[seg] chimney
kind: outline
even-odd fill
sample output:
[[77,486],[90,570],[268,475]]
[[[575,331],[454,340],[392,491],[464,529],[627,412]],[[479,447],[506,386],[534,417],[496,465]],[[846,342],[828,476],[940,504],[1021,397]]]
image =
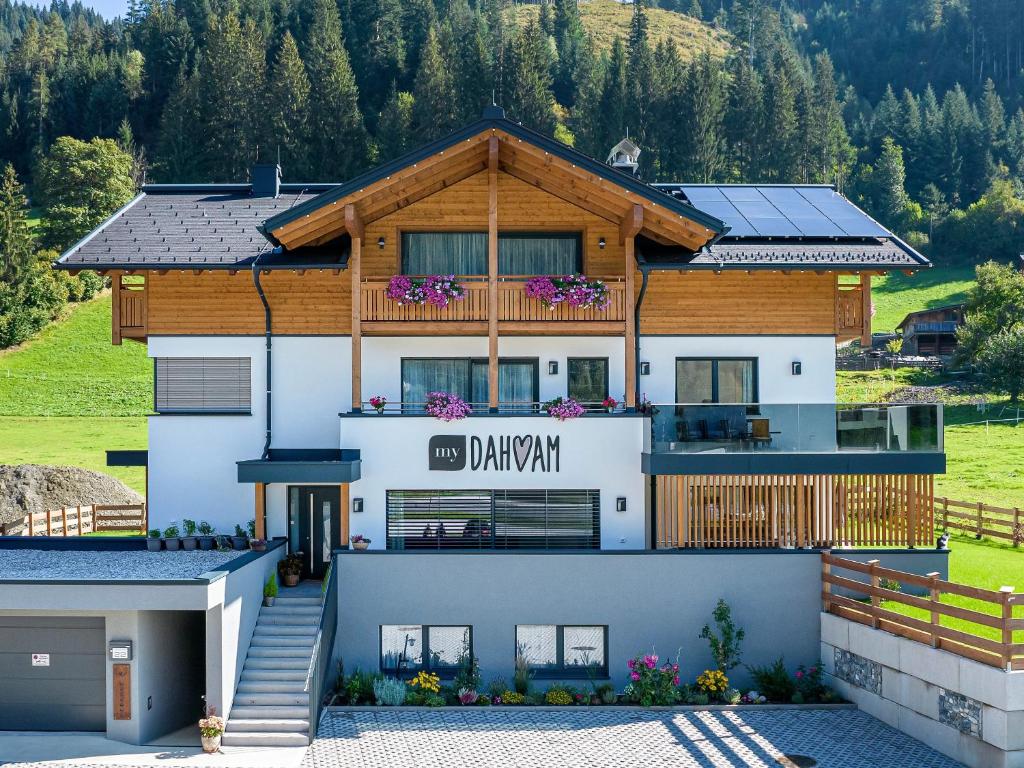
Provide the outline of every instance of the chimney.
[[641,152],[640,148],[627,137],[612,148],[607,158],[606,162],[613,167],[631,174],[635,175],[638,168],[638,158]]
[[252,196],[257,197],[270,197],[275,198],[279,196],[281,175],[281,167],[277,164],[256,164],[252,167],[251,176]]

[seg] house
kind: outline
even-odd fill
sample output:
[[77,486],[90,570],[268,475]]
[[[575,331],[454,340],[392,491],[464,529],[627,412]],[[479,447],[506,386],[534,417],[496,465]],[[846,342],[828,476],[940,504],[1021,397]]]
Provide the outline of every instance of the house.
[[[722,596],[748,629],[748,661],[816,659],[821,587],[816,548],[881,546],[915,572],[945,571],[944,555],[930,550],[933,476],[945,470],[941,405],[857,406],[835,404],[836,343],[870,337],[871,276],[927,268],[928,261],[827,185],[651,185],[506,119],[500,108],[489,107],[480,121],[340,185],[284,183],[277,166],[257,166],[249,184],[152,185],[59,259],[57,269],[97,269],[114,280],[112,342],[146,342],[155,369],[154,414],[149,418],[148,495],[152,525],[203,518],[225,532],[253,517],[259,536],[286,539],[310,579],[328,577],[330,653],[352,668],[404,674],[423,668],[450,675],[469,650],[489,673],[510,676],[517,655],[542,679],[625,678],[624,658],[652,645],[699,660],[707,652],[695,635]],[[457,396],[473,409],[468,418],[441,421],[426,410],[436,392]],[[547,410],[559,398],[580,404],[583,416],[560,420]],[[353,535],[371,540],[366,552],[348,548]]]
[[953,354],[957,345],[956,330],[965,323],[964,307],[962,303],[924,309],[909,313],[896,327],[896,331],[901,335],[903,343],[902,353],[906,355],[933,356],[948,356]]

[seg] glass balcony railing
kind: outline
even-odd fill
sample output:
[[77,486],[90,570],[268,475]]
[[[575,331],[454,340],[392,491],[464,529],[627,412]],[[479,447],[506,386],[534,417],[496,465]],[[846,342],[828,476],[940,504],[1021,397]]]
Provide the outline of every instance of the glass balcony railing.
[[761,451],[818,453],[851,452],[943,452],[943,414],[940,404],[659,404],[654,406],[650,418],[649,444],[644,448],[651,453],[731,453]]

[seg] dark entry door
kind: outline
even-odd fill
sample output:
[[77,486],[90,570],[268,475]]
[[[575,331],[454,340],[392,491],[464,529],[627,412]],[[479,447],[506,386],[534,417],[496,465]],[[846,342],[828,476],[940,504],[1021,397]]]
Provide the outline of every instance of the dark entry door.
[[322,578],[330,561],[332,549],[339,547],[340,491],[339,486],[291,486],[289,490],[289,544],[292,552],[299,551],[303,552],[303,567],[302,578]]

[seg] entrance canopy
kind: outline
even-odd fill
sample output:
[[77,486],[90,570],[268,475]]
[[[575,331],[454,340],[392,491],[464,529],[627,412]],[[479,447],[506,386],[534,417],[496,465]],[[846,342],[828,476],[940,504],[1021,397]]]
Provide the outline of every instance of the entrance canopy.
[[350,483],[360,479],[361,475],[360,451],[340,449],[271,449],[269,458],[238,461],[238,483],[287,483],[292,484],[315,483],[327,483],[331,484]]

